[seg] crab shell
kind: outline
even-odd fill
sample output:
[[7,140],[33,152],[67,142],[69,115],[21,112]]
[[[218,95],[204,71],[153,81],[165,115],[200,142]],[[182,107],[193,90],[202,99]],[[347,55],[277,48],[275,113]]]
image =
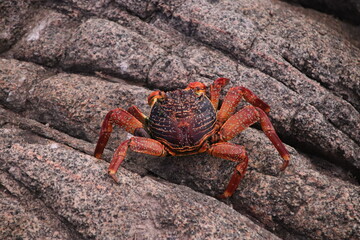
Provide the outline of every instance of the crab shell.
[[147,126],[150,136],[165,145],[168,151],[172,153],[172,155],[185,155],[197,153],[207,139],[213,135],[215,131],[216,121],[216,111],[208,97],[204,94],[199,94],[193,89],[183,89],[167,92],[165,96],[159,99],[153,104]]

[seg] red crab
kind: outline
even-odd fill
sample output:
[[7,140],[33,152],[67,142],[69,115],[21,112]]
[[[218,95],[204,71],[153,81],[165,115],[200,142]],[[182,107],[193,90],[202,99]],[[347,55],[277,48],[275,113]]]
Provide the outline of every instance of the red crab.
[[[102,124],[100,135],[94,154],[96,158],[100,159],[110,136],[114,124],[118,125],[134,136],[120,144],[114,154],[108,170],[109,174],[114,180],[118,181],[115,175],[129,148],[133,151],[158,156],[164,156],[171,155],[175,156],[196,154],[205,152],[213,156],[233,161],[238,163],[227,187],[223,194],[218,198],[226,198],[232,196],[238,186],[246,171],[248,163],[248,158],[244,146],[242,146],[227,142],[251,125],[259,121],[264,132],[273,144],[283,159],[281,170],[285,170],[289,163],[290,155],[276,133],[266,113],[270,111],[270,107],[248,89],[244,87],[234,87],[230,88],[219,110],[218,109],[221,88],[230,81],[225,78],[218,78],[210,87],[210,98],[206,94],[206,86],[199,82],[192,82],[186,88],[167,92],[155,91],[149,95],[148,102],[151,107],[150,117],[145,116],[136,106],[132,106],[126,111],[121,108],[111,110],[106,116]],[[236,107],[242,98],[251,104],[245,107],[234,114]]]

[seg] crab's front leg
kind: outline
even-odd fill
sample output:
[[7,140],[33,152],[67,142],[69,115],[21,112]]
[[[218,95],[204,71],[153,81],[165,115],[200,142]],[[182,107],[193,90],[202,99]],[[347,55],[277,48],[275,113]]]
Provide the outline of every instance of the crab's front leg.
[[222,142],[211,145],[207,152],[211,155],[217,157],[237,162],[239,162],[235,169],[233,174],[224,193],[217,197],[219,198],[227,198],[233,195],[239,184],[241,180],[244,176],[248,165],[248,158],[244,146],[242,146],[226,142]]
[[100,159],[113,129],[113,125],[115,124],[126,130],[128,132],[134,135],[148,137],[147,132],[143,129],[143,124],[132,115],[128,112],[121,108],[116,109],[112,110],[108,113],[103,121],[101,129],[99,138],[95,149],[94,156]]
[[237,106],[241,100],[243,98],[252,105],[261,109],[265,112],[269,112],[271,110],[270,109],[269,105],[264,102],[248,89],[244,87],[238,86],[240,87],[234,87],[230,88],[223,101],[221,108],[218,113],[217,115],[217,119],[220,124],[220,125],[226,121],[235,111]]
[[127,140],[120,144],[120,145],[116,150],[114,154],[108,170],[109,175],[117,182],[118,182],[118,180],[116,176],[116,173],[121,164],[125,158],[126,157],[126,153],[129,147],[132,151],[157,156],[165,156],[167,155],[167,151],[165,149],[164,145],[163,145],[159,142],[153,139],[141,137],[133,137],[128,140]]

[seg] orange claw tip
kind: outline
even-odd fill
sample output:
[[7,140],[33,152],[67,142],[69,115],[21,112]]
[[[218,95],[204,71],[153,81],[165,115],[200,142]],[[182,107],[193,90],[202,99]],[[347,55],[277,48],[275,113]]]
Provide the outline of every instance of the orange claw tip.
[[97,153],[94,154],[94,155],[97,159],[101,159],[102,155],[103,154]]

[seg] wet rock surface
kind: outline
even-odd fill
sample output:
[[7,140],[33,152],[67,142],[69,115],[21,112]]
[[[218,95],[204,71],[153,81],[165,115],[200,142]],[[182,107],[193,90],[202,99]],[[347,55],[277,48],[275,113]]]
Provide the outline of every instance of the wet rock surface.
[[[320,12],[279,1],[194,1],[154,1],[27,1],[17,4],[7,1],[0,3],[0,11],[6,11],[0,23],[0,136],[0,202],[1,238],[82,239],[132,238],[151,239],[360,239],[360,189],[359,185],[360,165],[360,28]],[[281,159],[268,139],[256,126],[245,131],[231,142],[246,146],[250,158],[249,169],[234,196],[222,203],[213,197],[222,192],[234,168],[234,163],[205,155],[158,158],[140,154],[129,153],[119,173],[120,184],[115,184],[106,173],[108,163],[91,157],[99,133],[101,121],[109,110],[119,107],[126,109],[134,104],[148,115],[147,96],[153,89],[170,90],[184,87],[191,81],[201,81],[208,85],[218,77],[227,77],[231,79],[223,94],[232,86],[241,85],[249,88],[270,105],[272,109],[269,116],[281,138],[287,145],[292,157],[290,165],[285,172],[280,172]],[[129,135],[116,127],[103,157],[108,162],[114,150]]]

